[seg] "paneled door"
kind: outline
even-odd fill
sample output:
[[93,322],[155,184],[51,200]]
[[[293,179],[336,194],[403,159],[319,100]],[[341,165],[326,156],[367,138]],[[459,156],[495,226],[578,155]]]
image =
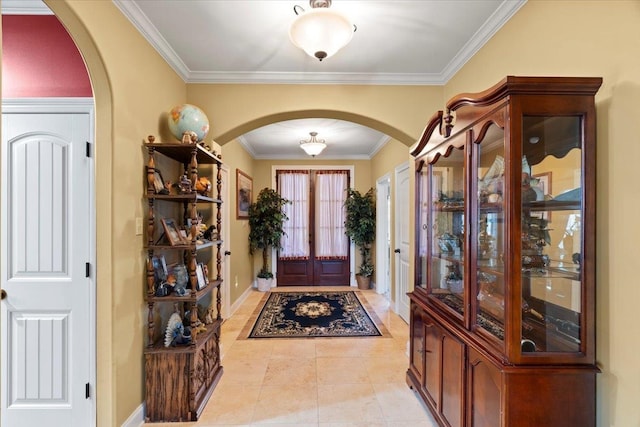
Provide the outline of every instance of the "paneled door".
[[[347,237],[344,233],[344,225],[341,213],[349,184],[349,171],[329,170],[292,170],[290,171],[278,171],[277,178],[279,192],[293,203],[285,207],[290,222],[285,228],[288,241],[278,254],[277,267],[277,286],[350,286],[350,263]],[[342,180],[333,180],[338,174],[342,174]],[[283,184],[288,180],[290,184]]]
[[4,294],[1,305],[1,424],[8,426],[95,426],[95,383],[95,343],[94,274],[92,240],[92,160],[88,155],[92,132],[92,104],[86,107],[88,113],[15,113],[3,103],[2,126],[2,251],[1,286]]

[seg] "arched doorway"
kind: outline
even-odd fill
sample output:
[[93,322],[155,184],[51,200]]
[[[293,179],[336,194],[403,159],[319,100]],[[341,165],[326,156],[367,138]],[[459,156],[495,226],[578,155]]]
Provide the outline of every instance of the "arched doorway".
[[[112,374],[112,346],[110,337],[111,319],[111,288],[107,286],[94,286],[98,283],[109,283],[111,277],[110,262],[111,232],[111,198],[103,196],[111,193],[111,149],[111,91],[105,68],[100,57],[96,46],[88,35],[86,28],[65,2],[56,2],[49,6],[68,30],[82,54],[92,79],[91,83],[95,96],[96,106],[93,124],[100,123],[95,134],[94,154],[100,157],[104,163],[95,167],[91,181],[92,191],[95,202],[91,220],[99,231],[93,235],[90,250],[94,255],[95,263],[90,268],[93,274],[94,292],[90,303],[93,307],[93,315],[90,321],[93,332],[91,342],[86,343],[93,351],[89,381],[89,396],[94,401],[90,424],[95,426],[98,416],[104,425],[112,425],[113,401],[106,396],[111,396]],[[104,396],[99,402],[95,399],[97,395]],[[100,349],[100,357],[97,356],[97,349]],[[101,269],[95,268],[99,265],[105,266]],[[82,394],[86,393],[83,387]]]

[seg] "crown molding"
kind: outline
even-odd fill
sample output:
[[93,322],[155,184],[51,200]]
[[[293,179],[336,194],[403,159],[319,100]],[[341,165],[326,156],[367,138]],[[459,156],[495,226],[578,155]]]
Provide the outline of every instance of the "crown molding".
[[511,0],[503,2],[482,26],[469,40],[447,65],[443,71],[443,84],[445,84],[486,44],[493,35],[499,31],[502,27],[528,0]]
[[188,76],[186,83],[209,83],[246,84],[250,83],[257,84],[334,84],[402,85],[441,85],[446,83],[442,74],[414,74],[392,73],[348,73],[274,72],[192,72]]
[[47,7],[45,3],[40,0],[1,0],[1,10],[3,15],[53,15],[53,12]]
[[124,0],[112,0],[116,6],[127,18],[163,58],[186,83],[187,83],[190,71],[174,50],[140,9],[135,2]]

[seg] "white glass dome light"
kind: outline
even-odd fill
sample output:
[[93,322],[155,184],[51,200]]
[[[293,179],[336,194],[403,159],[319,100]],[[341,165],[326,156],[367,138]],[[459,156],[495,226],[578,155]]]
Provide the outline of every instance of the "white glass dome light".
[[[329,8],[332,0],[310,0],[311,10],[298,15],[291,25],[289,33],[292,43],[303,50],[309,55],[320,60],[330,57],[350,42],[355,31],[355,27],[346,16]],[[294,11],[298,14],[295,6]]]
[[326,142],[322,139],[318,140],[316,137],[318,132],[310,132],[310,140],[300,140],[300,147],[310,156],[314,157],[322,152],[326,147]]

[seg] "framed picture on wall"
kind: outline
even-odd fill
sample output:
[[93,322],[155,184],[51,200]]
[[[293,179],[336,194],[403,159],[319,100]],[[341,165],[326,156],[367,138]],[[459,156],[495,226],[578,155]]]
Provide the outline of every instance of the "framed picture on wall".
[[249,175],[238,169],[236,169],[236,196],[237,200],[236,219],[248,219],[248,215],[249,207],[252,202],[252,179]]

